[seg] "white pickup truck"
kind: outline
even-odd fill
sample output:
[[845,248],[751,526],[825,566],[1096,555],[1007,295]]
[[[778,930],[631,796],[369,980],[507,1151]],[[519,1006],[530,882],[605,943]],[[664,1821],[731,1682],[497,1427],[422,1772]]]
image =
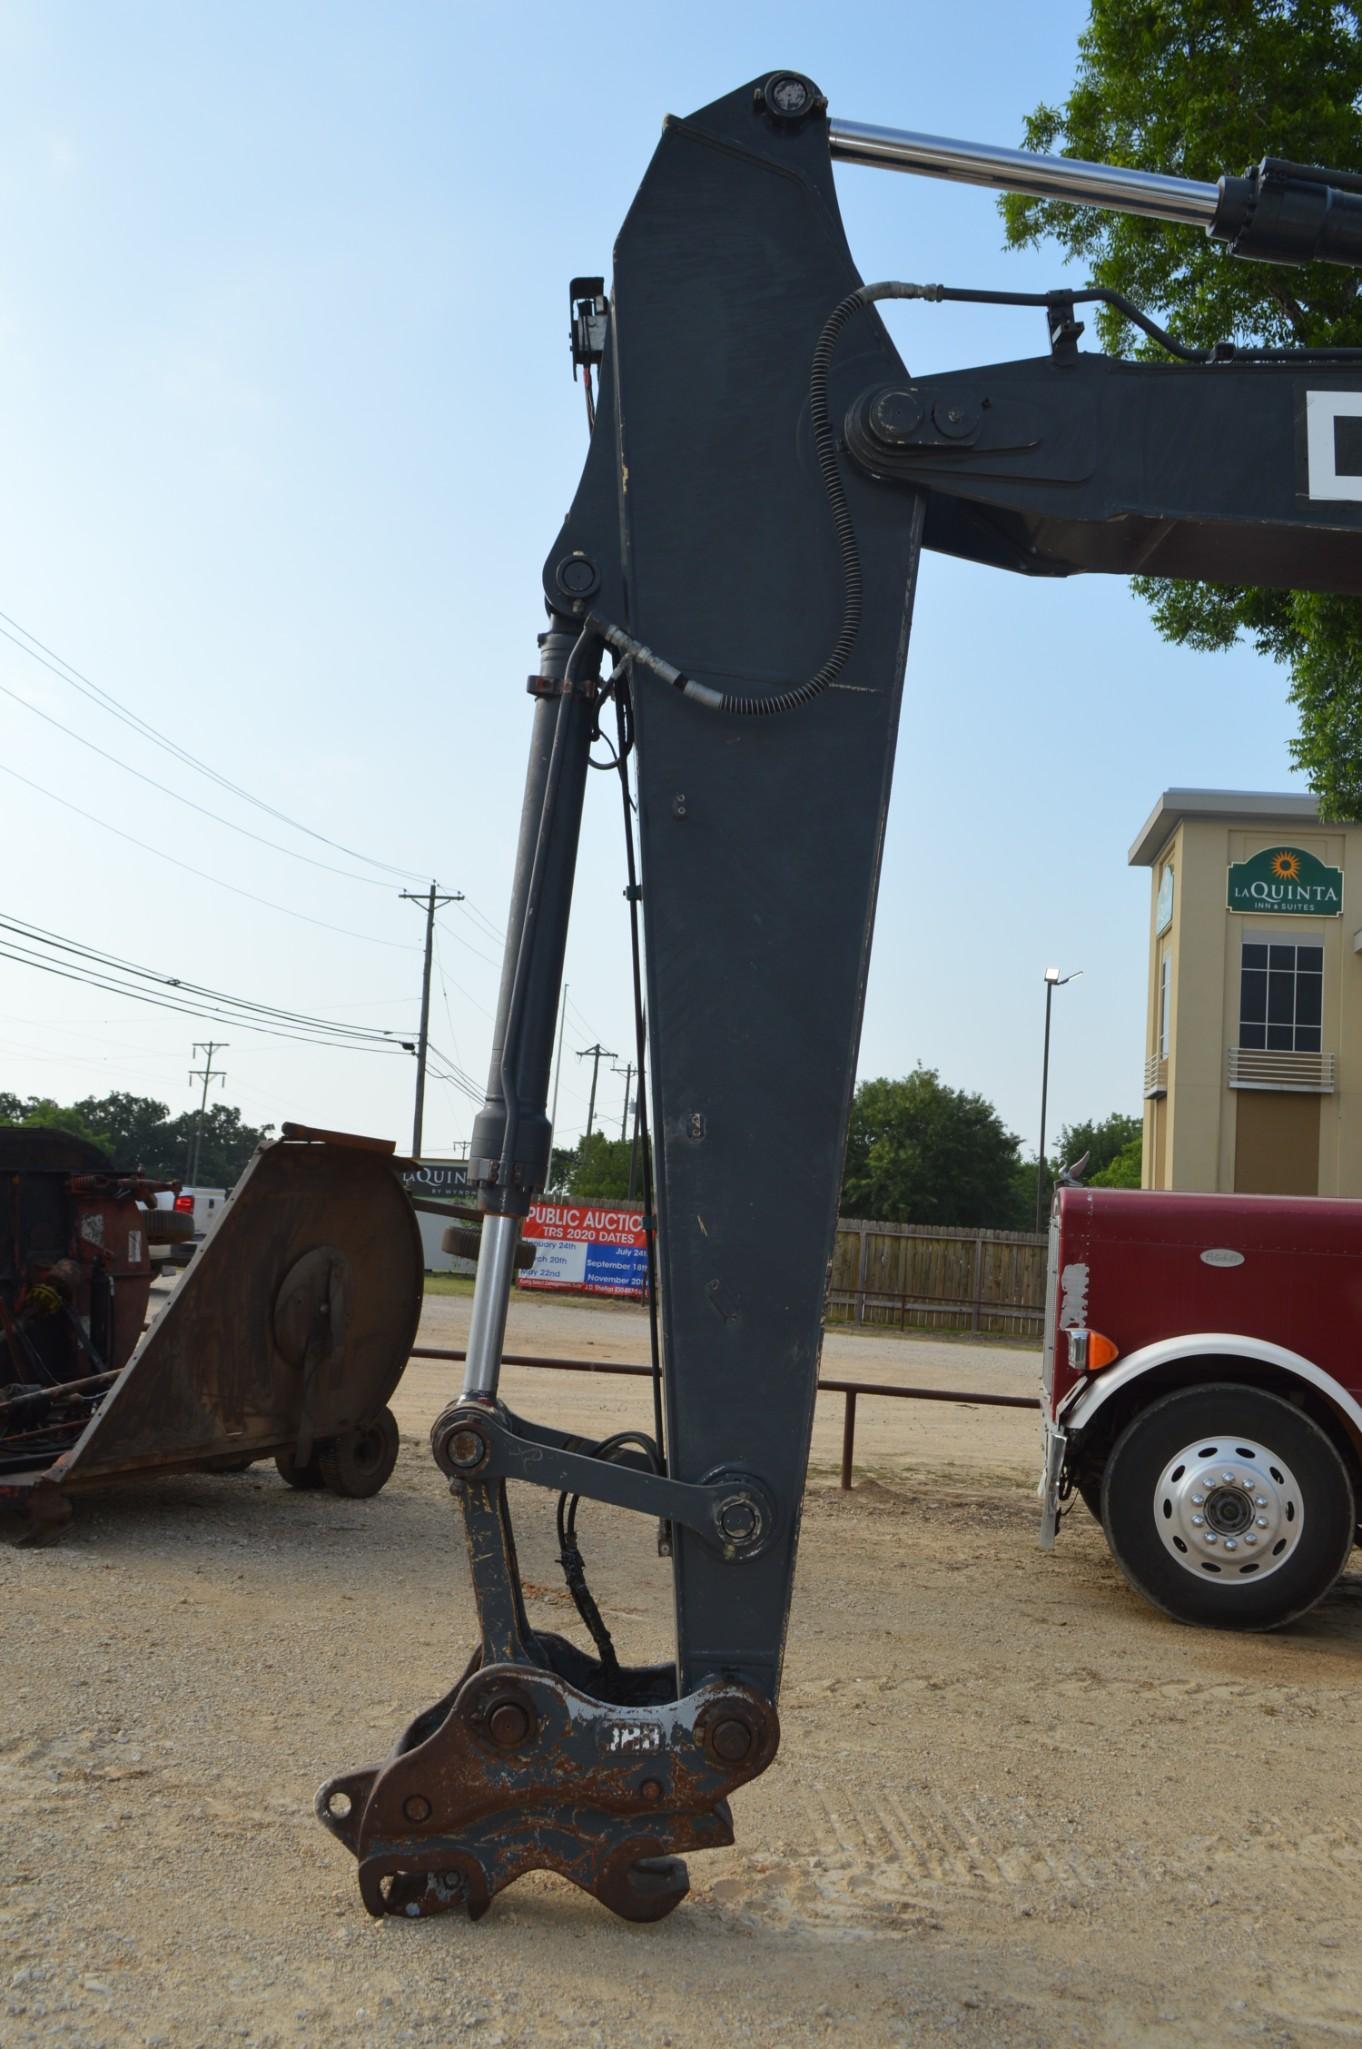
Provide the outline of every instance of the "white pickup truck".
[[227,1200],[227,1191],[222,1188],[184,1187],[177,1192],[168,1190],[156,1195],[156,1207],[168,1209],[190,1220],[192,1230],[183,1241],[152,1248],[152,1260],[178,1267],[187,1265],[212,1220]]

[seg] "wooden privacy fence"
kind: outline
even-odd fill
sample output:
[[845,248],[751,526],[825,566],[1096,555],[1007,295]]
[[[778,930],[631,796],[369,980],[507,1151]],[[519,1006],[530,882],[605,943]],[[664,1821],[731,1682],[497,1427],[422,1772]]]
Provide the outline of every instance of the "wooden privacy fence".
[[827,1300],[827,1322],[1039,1337],[1043,1326],[1047,1240],[1043,1234],[910,1225],[844,1218],[838,1225]]

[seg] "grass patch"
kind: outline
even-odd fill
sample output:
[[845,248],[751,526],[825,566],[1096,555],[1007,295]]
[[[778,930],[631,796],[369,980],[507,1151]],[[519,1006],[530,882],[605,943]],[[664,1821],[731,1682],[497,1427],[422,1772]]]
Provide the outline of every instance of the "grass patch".
[[427,1272],[424,1281],[424,1293],[426,1297],[473,1297],[475,1283],[473,1277],[452,1273],[433,1273]]

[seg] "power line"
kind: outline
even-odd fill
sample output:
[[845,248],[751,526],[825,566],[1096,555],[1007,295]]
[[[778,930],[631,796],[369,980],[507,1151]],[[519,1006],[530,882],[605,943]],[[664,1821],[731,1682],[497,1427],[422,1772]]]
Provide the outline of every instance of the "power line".
[[466,898],[460,908],[464,915],[471,915],[487,936],[497,943],[504,944],[505,938],[505,931],[496,925],[472,900]]
[[356,1038],[403,1042],[403,1035],[394,1029],[351,1024],[235,996],[183,978],[170,976],[74,940],[24,920],[0,913],[0,929],[10,932],[18,942],[32,941],[76,956],[100,970],[135,976],[176,990],[181,995],[198,996],[251,1011],[291,1025],[313,1027]]
[[484,1099],[484,1091],[478,1087],[472,1076],[433,1042],[428,1041],[429,1048],[445,1071],[437,1077],[456,1087],[470,1099],[481,1106]]
[[[413,1051],[413,1042],[382,1028],[351,1025],[238,997],[151,970],[21,921],[0,917],[0,930],[8,936],[8,944],[0,943],[0,954],[18,963],[182,1014],[202,1016],[297,1042],[347,1046],[356,1051]],[[71,957],[62,963],[45,957],[39,948]],[[136,985],[139,981],[156,984],[157,995]]]
[[418,880],[421,872],[370,857],[319,832],[255,795],[179,745],[160,729],[133,713],[12,617],[0,611],[0,617],[16,632],[3,634],[26,655],[99,704],[101,708],[237,797],[307,836],[387,873]]
[[466,938],[443,920],[439,920],[442,929],[451,938],[480,960],[495,968],[500,969],[502,965],[501,961],[480,951]]
[[0,945],[0,956],[48,974],[180,1014],[232,1025],[261,1034],[313,1046],[323,1046],[356,1052],[399,1052],[399,1047],[329,1038],[249,1021],[237,1014],[220,1012],[205,1004],[180,1003],[47,961]]
[[[126,773],[198,814],[263,846],[318,869],[382,889],[391,888],[389,884],[377,878],[362,875],[289,848],[224,817],[128,763],[25,698],[6,684],[0,683],[0,692],[50,725]],[[13,639],[0,628],[0,636]]]
[[198,868],[159,848],[152,849],[144,836],[137,836],[85,810],[80,806],[50,790],[1,761],[0,770],[35,792],[136,847],[144,853],[153,852],[158,862],[169,864],[247,900],[322,929],[366,943],[404,951],[421,951],[417,946],[340,927],[264,897]]

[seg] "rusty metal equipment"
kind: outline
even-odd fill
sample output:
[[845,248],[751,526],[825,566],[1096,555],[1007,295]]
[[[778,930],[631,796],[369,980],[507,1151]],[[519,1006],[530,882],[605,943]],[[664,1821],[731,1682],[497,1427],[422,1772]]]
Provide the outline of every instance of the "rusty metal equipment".
[[0,1507],[22,1512],[34,1534],[61,1527],[80,1489],[154,1473],[240,1469],[271,1454],[288,1484],[360,1497],[378,1492],[397,1458],[397,1425],[386,1405],[406,1364],[419,1320],[423,1273],[419,1234],[389,1143],[286,1124],[281,1138],[260,1147],[185,1270],[161,1316],[141,1338],[151,1279],[147,1233],[175,1229],[174,1214],[143,1207],[163,1184],[112,1171],[97,1150],[63,1134],[15,1132],[0,1142],[0,1191],[7,1199],[0,1253],[0,1334],[12,1379],[0,1389]]

